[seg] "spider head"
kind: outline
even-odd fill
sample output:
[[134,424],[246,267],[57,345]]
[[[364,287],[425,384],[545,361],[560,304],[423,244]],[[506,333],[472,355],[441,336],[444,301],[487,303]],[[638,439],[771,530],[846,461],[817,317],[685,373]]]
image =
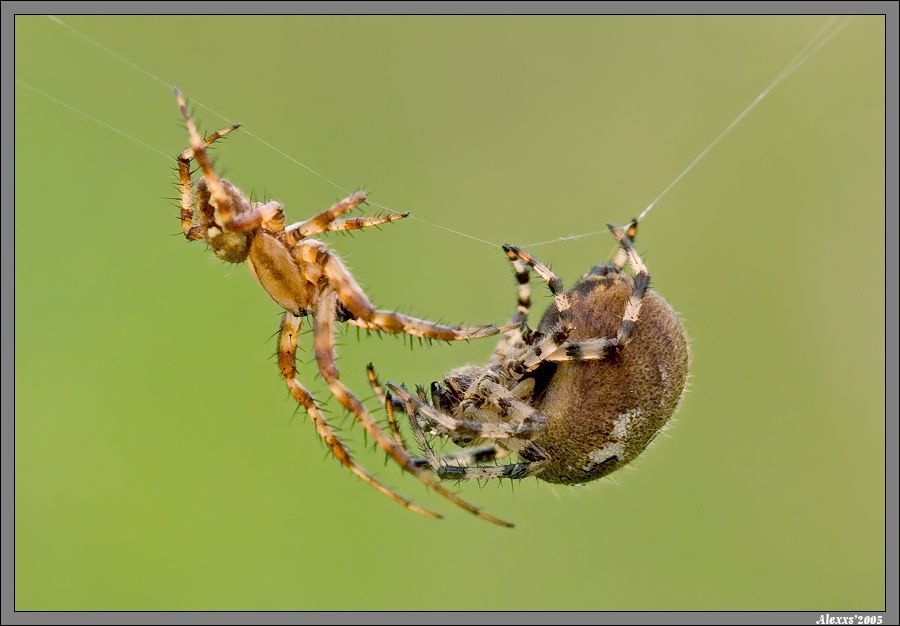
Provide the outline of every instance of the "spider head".
[[197,188],[199,211],[199,221],[204,239],[217,257],[227,262],[240,263],[245,260],[249,252],[250,242],[253,233],[252,229],[243,228],[244,224],[252,223],[254,210],[235,186],[223,178],[221,183],[227,197],[227,212],[231,214],[227,224],[223,219],[220,208],[214,204],[204,180],[199,181]]

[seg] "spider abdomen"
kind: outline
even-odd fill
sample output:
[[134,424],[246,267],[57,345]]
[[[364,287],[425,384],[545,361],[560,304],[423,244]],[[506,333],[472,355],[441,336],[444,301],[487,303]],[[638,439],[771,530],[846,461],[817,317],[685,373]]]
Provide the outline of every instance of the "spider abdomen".
[[[533,405],[548,418],[548,424],[534,440],[550,457],[537,476],[551,483],[574,484],[589,482],[610,473],[637,457],[664,427],[675,411],[684,392],[689,363],[689,349],[685,332],[677,314],[658,293],[647,290],[638,321],[629,342],[610,358],[602,360],[545,363],[538,371]],[[575,285],[568,295],[572,304],[568,316],[574,327],[569,337],[572,342],[615,336],[632,289],[632,278],[607,266],[598,266]],[[544,315],[537,330],[546,334],[557,324],[559,313],[552,305]],[[527,447],[522,456],[529,457]]]

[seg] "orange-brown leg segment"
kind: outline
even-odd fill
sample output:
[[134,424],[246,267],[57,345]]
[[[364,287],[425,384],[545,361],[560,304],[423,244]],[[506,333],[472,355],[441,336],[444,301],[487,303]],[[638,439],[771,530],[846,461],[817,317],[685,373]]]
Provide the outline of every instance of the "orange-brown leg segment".
[[[376,443],[405,471],[415,476],[428,487],[446,499],[485,520],[495,524],[508,527],[513,526],[509,522],[484,513],[446,489],[426,471],[419,468],[404,447],[385,433],[369,414],[366,408],[340,380],[336,359],[334,343],[334,334],[336,319],[337,295],[329,289],[321,296],[316,308],[314,329],[315,355],[319,369],[331,392],[341,405],[353,414]],[[386,398],[385,408],[391,412],[393,408],[390,398]]]
[[400,220],[408,217],[409,213],[392,212],[374,216],[359,217],[335,220],[326,226],[323,232],[343,232],[379,226],[388,223]]
[[328,209],[304,221],[290,225],[285,230],[286,242],[290,245],[296,244],[301,240],[329,230],[329,225],[342,215],[350,211],[365,202],[367,195],[365,191],[360,190],[337,202]]
[[[381,406],[387,406],[389,399],[384,393],[372,363],[369,363],[367,367],[367,376],[371,387],[375,396]],[[393,405],[387,412],[388,423],[395,441],[404,448],[409,450],[403,437],[393,411]]]
[[[317,255],[320,261],[324,255],[324,265],[325,275],[341,303],[353,317],[348,323],[371,330],[405,334],[424,338],[447,341],[465,340],[491,336],[509,328],[505,327],[499,328],[491,325],[467,327],[459,326],[451,327],[394,312],[376,309],[354,278],[336,255],[330,254],[322,244],[317,245]],[[306,242],[298,247],[312,246],[315,242]]]
[[[194,157],[194,149],[186,148],[177,157],[179,173],[180,203],[182,227],[185,237],[191,240],[201,239],[200,226],[193,226],[193,214],[192,185],[190,175],[190,162]],[[203,142],[203,149],[207,148],[215,142],[239,127],[239,124],[234,124],[218,130],[206,137]]]
[[417,506],[380,482],[354,461],[347,449],[337,436],[320,410],[316,401],[305,387],[297,380],[295,363],[297,346],[303,318],[286,311],[283,315],[279,338],[278,355],[279,366],[286,384],[292,396],[307,412],[319,435],[323,439],[339,462],[364,481],[393,501],[410,510],[429,517],[441,518],[441,514]]
[[199,133],[187,107],[186,101],[180,90],[176,89],[175,93],[177,102],[187,128],[191,144],[190,148],[200,167],[210,192],[211,199],[218,210],[222,222],[226,224],[230,222],[233,216],[233,211],[230,205],[230,200],[218,175],[215,171],[206,152],[206,144]]

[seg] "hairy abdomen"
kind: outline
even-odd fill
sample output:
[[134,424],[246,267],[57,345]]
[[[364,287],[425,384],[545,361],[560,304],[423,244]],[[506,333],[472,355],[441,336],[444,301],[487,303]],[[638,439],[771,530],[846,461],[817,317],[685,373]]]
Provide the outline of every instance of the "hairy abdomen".
[[[628,463],[643,451],[666,424],[676,409],[684,390],[689,364],[689,350],[686,335],[677,314],[662,297],[651,290],[645,296],[637,325],[631,339],[618,354],[607,360],[558,363],[556,367],[549,365],[538,371],[535,395],[536,408],[550,418],[546,428],[534,441],[550,455],[550,460],[537,476],[548,482],[568,484],[584,483],[603,476]],[[569,292],[573,306],[569,313],[574,326],[569,341],[615,337],[632,285],[630,277],[616,273],[607,275],[588,275]],[[548,332],[558,322],[558,312],[552,306],[544,315],[538,328],[540,332]]]

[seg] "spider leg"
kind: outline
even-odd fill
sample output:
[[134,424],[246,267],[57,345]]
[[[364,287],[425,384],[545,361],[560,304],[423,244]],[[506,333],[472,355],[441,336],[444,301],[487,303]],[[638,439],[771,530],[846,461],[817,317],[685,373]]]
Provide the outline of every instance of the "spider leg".
[[618,344],[617,339],[601,338],[590,340],[566,342],[559,346],[556,351],[545,356],[542,360],[555,362],[568,361],[576,361],[601,360],[609,357]]
[[[613,263],[620,269],[627,262],[634,273],[633,287],[615,338],[599,338],[581,341],[564,342],[554,350],[544,353],[542,360],[558,362],[564,361],[604,360],[616,349],[626,344],[634,329],[640,313],[643,298],[650,284],[650,276],[647,268],[633,246],[633,241],[637,231],[637,220],[632,220],[624,233],[619,229],[610,225],[609,227],[620,244],[620,249]],[[622,259],[620,264],[620,254]]]
[[302,318],[289,312],[284,312],[281,325],[278,349],[278,360],[281,373],[292,396],[298,403],[305,408],[319,435],[329,447],[337,460],[365,482],[393,501],[410,510],[429,517],[441,518],[441,515],[416,505],[381,483],[353,460],[348,450],[337,436],[320,410],[316,401],[307,389],[297,380],[295,360]]
[[235,213],[231,207],[231,199],[226,191],[223,183],[213,167],[206,150],[206,143],[199,133],[189,111],[183,94],[176,87],[175,92],[178,105],[187,128],[191,144],[190,148],[202,171],[204,179],[208,187],[211,199],[218,212],[223,224],[230,224]]
[[[192,195],[192,185],[190,175],[190,162],[194,157],[194,149],[186,148],[177,157],[179,173],[180,205],[182,226],[185,237],[190,240],[202,239],[201,227],[193,225],[194,209]],[[234,124],[218,130],[206,137],[203,141],[203,148],[205,149],[240,126],[239,124]]]
[[[562,318],[571,306],[568,297],[564,289],[563,281],[545,265],[518,247],[508,244],[502,246],[509,260],[514,263],[517,261],[523,262],[540,276],[539,277],[545,281],[554,299],[554,303]],[[519,275],[517,267],[517,276]]]
[[[513,263],[520,285],[527,283],[527,277],[523,265],[529,267],[545,281],[554,299],[554,304],[559,314],[559,322],[558,326],[515,358],[508,358],[514,349],[524,347],[524,342],[511,343],[505,355],[500,348],[495,353],[495,362],[501,363],[505,374],[510,380],[519,379],[525,373],[535,370],[542,361],[542,356],[556,351],[560,344],[564,342],[572,329],[568,317],[568,311],[571,306],[569,295],[565,292],[562,280],[545,265],[524,251],[515,246],[504,244],[503,248],[509,260]],[[521,306],[517,313],[524,309],[527,314],[527,307]],[[530,288],[526,293],[530,305]],[[520,291],[520,306],[522,301]]]
[[[364,406],[345,385],[341,382],[335,356],[334,338],[337,298],[335,292],[329,290],[321,296],[316,308],[314,319],[315,356],[321,373],[333,395],[344,408],[351,412],[377,444],[405,471],[415,476],[428,487],[446,499],[489,522],[502,526],[511,527],[511,523],[482,512],[443,487],[427,473],[416,466],[407,450],[401,445],[386,435],[372,418]],[[390,398],[386,398],[385,406],[387,411],[393,411],[393,406]]]
[[[630,267],[634,273],[632,292],[626,304],[622,320],[617,331],[616,340],[618,346],[624,346],[632,334],[637,322],[640,312],[643,298],[650,284],[651,277],[646,266],[634,247],[629,236],[614,226],[607,225],[620,244]],[[637,224],[633,222],[635,229]],[[629,228],[629,232],[633,229]]]
[[[448,464],[452,463],[458,466],[471,466],[481,462],[489,462],[507,455],[509,453],[495,444],[491,444],[459,450],[441,457],[442,463]],[[396,441],[406,449],[410,450],[400,432],[394,411],[395,407],[406,412],[406,404],[398,400],[394,401],[392,397],[385,395],[372,363],[367,365],[367,376],[371,387],[376,397],[382,406],[385,406],[389,425]],[[413,458],[414,464],[419,467],[429,466],[428,460],[421,458]],[[388,408],[388,403],[392,405]]]
[[419,392],[420,405],[413,404],[411,395],[406,401],[406,411],[417,442],[425,455],[428,464],[433,472],[441,479],[472,480],[509,478],[510,479],[521,479],[533,475],[546,463],[546,459],[495,466],[472,466],[450,465],[435,453],[426,438],[418,419],[419,410],[424,404],[423,392]]
[[413,336],[446,341],[465,340],[494,335],[506,329],[488,325],[467,327],[455,326],[448,326],[394,312],[376,309],[354,278],[336,255],[331,254],[325,245],[313,240],[303,242],[294,247],[292,251],[294,255],[304,262],[317,264],[323,266],[326,279],[335,292],[341,304],[352,316],[348,323],[367,329],[392,333],[402,333]]
[[251,207],[260,217],[260,223],[262,227],[271,233],[276,234],[282,233],[285,229],[284,208],[280,202],[274,200],[266,202],[257,202],[251,203]]
[[386,386],[414,411],[436,427],[442,433],[481,439],[499,439],[503,440],[516,439],[530,439],[537,435],[544,425],[544,421],[525,421],[521,423],[487,422],[456,418],[446,414],[432,406],[420,398],[412,395],[403,387],[387,382]]
[[519,325],[524,324],[527,320],[531,305],[531,296],[530,277],[527,264],[523,262],[519,256],[510,251],[506,251],[508,260],[512,263],[518,285],[517,300],[517,308],[511,319],[510,323]]
[[481,380],[476,387],[472,400],[478,405],[489,404],[496,408],[501,418],[510,423],[518,425],[527,424],[533,429],[539,429],[546,425],[547,417],[517,397],[507,388],[487,378]]
[[531,297],[530,276],[527,265],[516,256],[507,253],[508,260],[512,263],[518,285],[516,310],[510,320],[510,325],[516,327],[503,334],[492,355],[491,362],[503,362],[512,351],[522,347],[524,343],[523,331],[525,329],[531,305]]
[[330,224],[343,214],[355,208],[366,201],[367,192],[360,190],[336,202],[328,209],[304,221],[290,225],[285,230],[288,245],[295,244],[305,238],[327,231]]
[[[367,364],[367,377],[370,385],[376,397],[381,405],[387,407],[389,399],[384,393],[372,363]],[[388,423],[395,441],[404,448],[408,450],[408,447],[400,431],[399,426],[395,418],[393,410],[386,410],[387,414]]]
[[[613,266],[618,270],[622,270],[626,264],[628,259],[627,252],[620,246],[615,255],[612,261]],[[638,230],[638,223],[637,218],[633,218],[628,224],[625,231],[625,235],[629,241],[633,244]]]
[[[488,463],[508,455],[509,453],[495,444],[488,444],[469,448],[465,448],[446,454],[440,456],[439,460],[442,465],[450,465],[458,467],[470,467],[477,466],[478,463]],[[417,466],[421,466],[430,467],[429,460],[422,458],[415,458],[414,461]]]
[[393,212],[380,215],[350,218],[334,220],[326,226],[322,232],[350,231],[379,226],[388,223],[400,220],[408,217],[409,212]]
[[[482,462],[489,462],[507,455],[507,451],[494,444],[489,444],[460,450],[441,456],[439,461],[444,465],[452,465],[464,467],[475,465]],[[410,450],[399,430],[399,426],[394,414],[394,409],[398,408],[406,413],[406,404],[399,401],[395,402],[393,398],[384,394],[372,364],[367,365],[367,373],[371,387],[382,405],[386,407],[388,421],[395,438],[405,449]],[[413,458],[413,463],[419,467],[430,467],[428,459],[420,458]]]

